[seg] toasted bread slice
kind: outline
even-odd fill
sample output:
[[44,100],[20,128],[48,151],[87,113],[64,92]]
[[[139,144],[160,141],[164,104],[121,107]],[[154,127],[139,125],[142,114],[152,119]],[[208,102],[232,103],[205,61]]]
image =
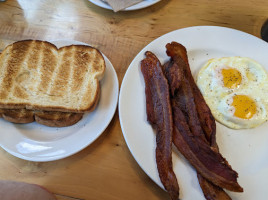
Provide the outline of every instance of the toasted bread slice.
[[2,113],[2,117],[6,120],[15,123],[29,123],[34,121],[34,112],[29,110],[23,109],[4,109]]
[[2,115],[4,111],[4,109],[0,109],[0,118],[2,118]]
[[29,123],[35,121],[40,124],[41,124],[52,127],[61,127],[70,126],[76,123],[83,118],[83,113],[71,113],[67,112],[49,111],[34,111],[23,109],[1,109],[0,112],[5,120],[15,123]]
[[83,113],[75,113],[61,112],[45,111],[41,111],[39,112],[35,112],[35,120],[36,122],[47,126],[54,127],[61,127],[70,126],[76,123],[83,118]]
[[28,40],[16,42],[6,47],[0,56],[0,108],[11,109],[21,109],[51,111],[72,112],[81,113],[93,110],[99,97],[100,91],[100,86],[99,82],[103,76],[105,71],[105,62],[101,53],[93,47],[81,45],[73,45],[64,47],[57,49],[57,47],[49,42]]

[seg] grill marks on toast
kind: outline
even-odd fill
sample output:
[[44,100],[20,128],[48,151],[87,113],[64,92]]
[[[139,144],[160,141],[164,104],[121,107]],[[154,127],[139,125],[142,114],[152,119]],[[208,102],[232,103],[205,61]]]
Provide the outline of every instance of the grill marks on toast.
[[[78,45],[74,46],[69,46],[63,47],[59,49],[59,53],[58,60],[60,64],[56,68],[52,78],[51,84],[52,86],[48,92],[51,98],[65,95],[65,103],[70,105],[74,102],[74,98],[78,105],[82,105],[81,108],[82,108],[88,105],[83,105],[83,102],[94,102],[89,106],[89,110],[93,110],[91,109],[94,108],[97,101],[92,101],[98,97],[100,88],[98,82],[91,77],[98,73],[103,74],[101,69],[97,68],[100,66],[103,66],[103,63],[96,63],[95,59],[99,60],[98,59],[97,51],[89,51],[87,47],[82,45]],[[99,79],[98,75],[96,79]],[[70,96],[74,93],[75,95]],[[97,64],[99,66],[94,66]]]
[[[100,89],[98,81],[92,79],[92,75],[93,76],[102,70],[98,68],[103,63],[96,63],[97,51],[89,51],[86,46],[80,45],[70,46],[60,48],[59,53],[62,64],[58,67],[55,78],[53,82],[54,87],[52,88],[50,93],[53,95],[67,95],[65,99],[67,99],[66,103],[71,102],[71,98],[75,98],[78,105],[87,106],[82,104],[84,102],[93,102],[93,99],[98,98]],[[95,102],[90,106],[90,110],[95,107]],[[70,97],[70,94],[75,94],[75,96]],[[98,66],[94,66],[97,64]],[[83,76],[80,75],[83,74]]]
[[26,40],[13,43],[6,48],[0,56],[0,116],[9,121],[16,123],[28,123],[34,121],[49,126],[57,126],[55,127],[69,126],[79,121],[82,117],[84,112],[93,110],[98,101],[100,90],[99,80],[103,77],[105,70],[105,62],[103,57],[97,49],[82,45],[74,45],[63,47],[59,49],[54,45],[48,42],[35,40]]
[[[4,78],[2,80],[1,85],[0,98],[2,98],[8,100],[8,97],[10,97],[10,95],[15,95],[13,94],[15,93],[11,92],[13,87],[16,87],[13,83],[19,72],[24,65],[25,63],[26,56],[31,47],[31,43],[25,42],[24,44],[20,45],[18,43],[14,43],[9,51],[4,55],[2,55],[7,57],[7,61],[3,63],[2,74],[4,74]],[[16,88],[15,91],[18,96],[28,96],[20,89]]]
[[29,58],[28,61],[28,69],[31,70],[37,70],[37,69],[40,64],[40,60],[41,60],[40,58],[41,56],[43,43],[39,44],[37,43],[39,42],[32,42],[33,44],[33,46],[30,52]]
[[50,45],[45,45],[43,49],[42,56],[42,62],[40,72],[41,76],[41,80],[39,85],[38,87],[38,91],[40,91],[44,93],[47,93],[49,87],[49,83],[51,83],[51,79],[58,61],[57,58],[57,49],[53,49]]
[[9,93],[12,95],[16,98],[24,99],[28,99],[29,97],[29,93],[28,95],[29,90],[32,91],[32,88],[25,88],[25,85],[29,85],[27,83],[29,80],[29,78],[33,77],[32,73],[34,73],[34,69],[36,66],[37,59],[38,53],[38,45],[33,41],[27,41],[27,42],[29,45],[29,47],[25,55],[25,58],[20,67],[20,69],[17,76],[15,78],[15,85],[14,83],[13,91]]
[[[41,71],[42,61],[43,47],[45,44],[45,42],[37,41],[31,41],[35,44],[34,45],[31,50],[28,61],[28,68],[30,75],[29,79],[24,79],[28,81],[29,82],[23,86],[26,91],[30,94],[32,95],[36,95],[41,81],[40,75]],[[30,81],[31,84],[29,84]]]
[[[8,49],[6,52],[5,54],[3,52],[2,54],[1,52],[0,59],[0,65],[4,67],[0,68],[0,87],[3,87],[3,80],[5,77],[7,64],[5,64],[9,58],[8,56],[5,56],[6,53],[6,55],[9,55],[11,53],[11,49]],[[7,94],[5,90],[1,90],[0,93],[0,98],[5,98]]]
[[[88,68],[87,65],[91,65],[94,66],[93,61],[94,61],[96,56],[95,52],[89,52],[86,54],[83,53],[83,46],[79,46],[81,47],[75,52],[75,62],[76,62],[74,66],[82,66],[81,68],[81,72],[85,74],[85,75],[81,81],[82,89],[81,90],[79,96],[79,104],[82,104],[82,102],[86,102],[87,99],[94,99],[98,94],[93,91],[91,85],[99,84],[98,83],[98,81],[89,81],[90,74],[95,74],[96,72],[97,71],[93,68]],[[79,82],[75,81],[75,82],[72,89],[74,90]],[[99,90],[99,88],[97,86],[98,89],[94,91],[98,92]],[[85,95],[87,94],[92,94],[90,95]],[[96,87],[95,85],[94,88],[96,88]],[[76,80],[78,79],[73,79]]]
[[53,74],[49,90],[48,89],[48,94],[51,95],[52,100],[54,97],[61,96],[68,96],[68,101],[64,103],[68,103],[69,101],[69,96],[70,92],[68,90],[70,73],[71,63],[72,58],[72,54],[71,52],[63,51],[62,53],[61,51],[58,57],[58,63],[54,74]]
[[[90,62],[91,64],[90,58],[90,54],[87,52],[83,52],[83,50],[79,48],[78,50],[78,48],[73,52],[74,56],[74,63],[73,67],[75,68],[72,70],[76,72],[74,73],[73,74],[73,81],[74,79],[72,86],[72,92],[73,92],[77,91],[80,87],[80,85],[83,85],[85,79],[87,75],[86,76],[87,70],[87,66]],[[85,74],[85,76],[80,76],[80,74]]]
[[[52,44],[44,41],[32,41],[30,40],[17,42],[10,45],[4,50],[0,60],[0,108],[17,109],[24,108],[34,110],[38,110],[70,112],[82,112],[91,111],[94,106],[97,102],[100,91],[99,80],[103,77],[105,69],[105,64],[104,59],[100,52],[96,49],[91,47],[80,45],[73,45],[66,47],[58,48]],[[6,96],[10,94],[10,97]]]
[[68,96],[68,101],[71,101],[72,86],[72,82],[74,78],[74,68],[70,66],[74,65],[73,64],[73,62],[74,56],[73,51],[67,51],[67,50],[72,47],[69,47],[67,48],[68,47],[62,48],[59,50],[62,51],[70,52],[70,56],[68,56],[72,59],[70,59],[68,64],[70,65],[69,69],[70,73],[68,81],[68,85],[67,90],[69,95]]
[[[52,82],[53,88],[52,86],[49,93],[53,96],[58,96],[65,95],[67,100],[65,103],[71,102],[71,98],[70,94],[77,94],[73,97],[77,99],[78,104],[82,104],[82,98],[86,93],[84,92],[95,93],[92,90],[92,86],[86,84],[90,78],[90,73],[92,77],[92,71],[90,71],[88,66],[92,65],[92,60],[94,57],[82,46],[67,46],[69,47],[64,47],[60,49],[59,58],[61,64],[56,68]],[[91,101],[92,99],[87,96],[83,101]],[[89,87],[88,89],[84,87]],[[83,76],[80,75],[83,74]]]

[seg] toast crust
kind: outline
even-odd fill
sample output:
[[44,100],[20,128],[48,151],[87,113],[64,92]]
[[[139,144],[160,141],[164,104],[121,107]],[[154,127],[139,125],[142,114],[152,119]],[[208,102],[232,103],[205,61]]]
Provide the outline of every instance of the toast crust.
[[34,122],[35,121],[40,124],[52,127],[61,127],[70,126],[76,123],[82,119],[83,115],[83,113],[58,112],[59,111],[34,111],[23,109],[1,109],[0,112],[1,116],[7,121],[21,124]]
[[35,121],[40,124],[52,127],[61,127],[70,126],[76,123],[82,119],[83,115],[83,113],[73,113],[55,112],[43,111],[41,112],[35,112]]
[[4,119],[10,122],[17,123],[30,123],[34,121],[34,112],[32,111],[27,110],[23,109],[7,109],[3,111],[2,116]]
[[6,47],[0,56],[0,108],[7,109],[23,109],[32,110],[55,111],[81,113],[92,111],[95,107],[99,99],[100,89],[100,85],[99,81],[103,78],[105,70],[105,62],[103,57],[99,50],[89,46],[81,45],[73,45],[62,47],[58,49],[55,45],[45,41],[35,40],[25,40],[16,42]]

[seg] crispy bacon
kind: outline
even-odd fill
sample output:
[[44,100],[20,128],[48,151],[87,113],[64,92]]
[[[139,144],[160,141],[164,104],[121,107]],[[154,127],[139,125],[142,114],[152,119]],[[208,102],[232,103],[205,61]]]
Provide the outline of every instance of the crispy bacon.
[[168,83],[162,71],[160,62],[154,54],[150,52],[146,52],[146,57],[141,63],[141,70],[143,74],[145,83],[146,104],[147,118],[156,131],[156,161],[160,179],[165,188],[168,192],[172,200],[177,200],[179,195],[179,188],[175,174],[173,170],[171,152],[172,154],[172,138],[173,130],[172,109],[171,111],[169,88]]
[[[194,96],[190,85],[188,79],[186,79],[183,69],[184,68],[178,67],[177,63],[171,62],[169,64],[165,64],[163,68],[164,73],[167,78],[169,82],[170,88],[173,91],[171,97],[174,101],[176,101],[180,108],[186,118],[188,124],[191,131],[196,137],[200,137],[202,142],[203,141],[207,143],[207,141],[200,125],[199,119],[196,110],[196,105],[194,100]],[[179,87],[175,88],[173,82],[180,82],[180,83]]]
[[213,184],[209,181],[204,178],[201,174],[197,173],[197,178],[198,176],[199,183],[204,195],[207,200],[231,200],[231,198],[222,188],[217,186]]
[[182,45],[178,43],[174,42],[173,42],[166,45],[167,53],[168,57],[169,55],[173,60],[173,62],[176,62],[178,66],[182,67],[186,77],[190,84],[192,88],[195,103],[201,125],[204,132],[206,136],[208,141],[214,146],[217,145],[215,136],[216,132],[216,125],[215,120],[201,93],[194,80],[190,69],[187,54],[186,48]]
[[[194,99],[196,105],[196,109],[203,132],[204,132],[212,150],[219,152],[218,146],[216,142],[216,127],[215,120],[200,91],[195,83],[193,78],[191,72],[188,61],[187,52],[185,47],[180,44],[174,42],[170,44],[167,44],[167,53],[171,56],[176,57],[177,63],[179,63],[181,67],[178,68],[185,73],[191,87],[193,93]],[[205,179],[202,175],[197,172],[198,181],[206,199],[209,200],[231,200],[230,196],[220,187],[217,186]],[[175,61],[171,61],[169,64],[170,66]],[[177,76],[181,79],[182,75],[181,74]]]
[[[184,71],[182,68],[177,66],[173,61],[169,61],[163,66],[163,70],[165,75],[168,80],[170,86],[171,94],[172,95],[177,95],[177,100],[180,99],[184,99],[189,101],[190,102],[188,106],[191,105],[187,113],[186,105],[184,104],[188,101],[181,101],[180,106],[180,107],[184,108],[184,114],[189,117],[189,116],[188,112],[195,116],[189,118],[192,118],[191,123],[188,122],[190,127],[191,125],[192,127],[192,131],[196,136],[204,134],[203,130],[204,129],[200,130],[200,125],[199,120],[197,117],[196,109],[196,105],[193,102],[194,98],[192,92],[188,92],[192,90],[193,90],[191,86],[187,84],[185,84],[184,77],[185,79]],[[227,193],[221,188],[213,184],[204,178],[198,173],[197,172],[197,176],[201,187],[205,197],[208,200],[231,200],[231,199]],[[217,148],[216,142],[212,142],[211,146],[212,144],[216,148],[214,149],[218,151],[218,146]],[[200,136],[205,142],[209,142],[210,140],[211,139],[205,140],[204,135]],[[184,93],[178,96],[178,93],[180,93],[182,92]],[[212,137],[211,133],[208,137]]]
[[208,145],[199,138],[192,134],[190,130],[186,119],[178,104],[177,104],[175,100],[172,100],[172,104],[174,125],[173,142],[178,149],[187,159],[195,168],[201,175],[215,184],[221,187],[228,189],[232,191],[241,191],[241,187],[237,184],[237,173],[231,169],[228,165],[225,164],[224,159],[221,155],[211,150],[210,146]]
[[[173,61],[165,65],[164,70],[171,86],[174,86],[174,82],[180,82],[179,88],[171,88],[172,98],[172,105],[174,121],[175,126],[174,131],[173,142],[181,152],[197,170],[200,174],[198,176],[200,184],[206,198],[209,199],[231,199],[220,187],[226,188],[232,191],[244,191],[237,182],[237,173],[233,171],[227,162],[219,153],[215,135],[216,131],[215,121],[201,93],[195,83],[190,70],[186,50],[182,45],[172,42],[171,44],[167,44],[167,54],[172,57]],[[181,73],[174,74],[176,71]],[[214,184],[215,184],[221,187],[214,186]],[[210,180],[213,184],[206,180]],[[179,68],[180,70],[174,68]]]

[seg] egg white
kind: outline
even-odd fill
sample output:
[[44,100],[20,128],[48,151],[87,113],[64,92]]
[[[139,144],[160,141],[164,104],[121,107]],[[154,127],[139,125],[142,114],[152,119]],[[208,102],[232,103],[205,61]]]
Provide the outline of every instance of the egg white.
[[[239,57],[223,57],[225,58],[214,59],[210,59],[201,69],[198,74],[196,81],[199,88],[212,112],[212,113],[217,121],[231,128],[236,129],[252,128],[257,126],[268,120],[268,77],[267,73],[261,65],[255,61],[249,58]],[[234,108],[229,104],[230,100],[235,94],[243,94],[248,96],[255,100],[257,111],[253,117],[249,119],[244,119],[234,116],[233,112]],[[222,77],[221,72],[222,69],[227,69],[232,68],[236,69],[240,72],[242,79],[241,84],[237,88],[231,89],[224,86]]]
[[214,109],[213,112],[215,116],[216,119],[223,124],[229,127],[234,129],[253,128],[267,121],[268,116],[267,115],[267,105],[265,105],[265,102],[263,102],[261,97],[258,97],[254,98],[254,99],[256,106],[256,112],[251,119],[244,119],[234,116],[235,109],[232,105],[233,97],[236,95],[248,95],[248,91],[247,90],[237,93],[233,93],[230,95],[225,96],[219,103],[217,109]]

